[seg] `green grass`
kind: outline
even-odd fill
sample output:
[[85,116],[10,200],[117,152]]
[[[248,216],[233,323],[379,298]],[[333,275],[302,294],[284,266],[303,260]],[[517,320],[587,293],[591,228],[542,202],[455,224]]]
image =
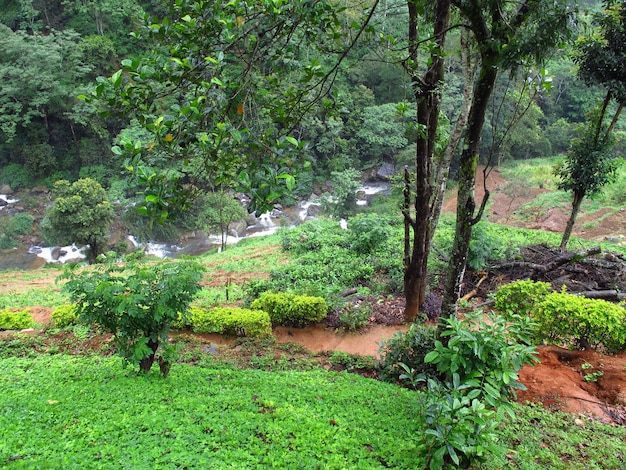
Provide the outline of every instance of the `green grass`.
[[423,464],[415,451],[413,416],[418,410],[414,392],[391,385],[348,374],[331,373],[319,370],[307,372],[263,372],[255,370],[236,370],[217,365],[204,368],[175,364],[167,381],[152,375],[138,378],[132,370],[122,368],[118,358],[91,358],[64,356],[39,356],[35,360],[15,358],[0,360],[0,465],[4,468],[214,468],[365,468],[422,468]]
[[30,289],[24,292],[13,292],[11,291],[0,293],[0,308],[22,308],[30,306],[53,307],[69,302],[69,298],[67,294],[60,292],[58,288],[51,289],[49,286],[42,289]]
[[[257,370],[240,370],[217,362],[209,357],[199,361],[202,366],[174,364],[170,378],[163,380],[155,374],[138,377],[132,369],[123,369],[120,358],[87,357],[60,355],[35,355],[28,358],[11,357],[0,360],[0,467],[5,468],[134,468],[284,468],[329,469],[424,468],[424,463],[417,454],[416,437],[421,432],[416,427],[420,393],[355,375],[320,370],[268,372]],[[584,419],[577,423],[573,415],[549,412],[537,406],[516,406],[516,419],[507,418],[498,428],[499,443],[505,450],[502,455],[491,456],[479,469],[620,469],[626,467],[626,454],[623,450],[626,429],[599,424]]]
[[555,157],[530,159],[509,161],[498,167],[502,175],[509,183],[510,188],[520,188],[529,187],[536,188],[543,187],[550,190],[556,190],[557,179],[553,174],[553,169],[556,163],[564,158],[557,156]]

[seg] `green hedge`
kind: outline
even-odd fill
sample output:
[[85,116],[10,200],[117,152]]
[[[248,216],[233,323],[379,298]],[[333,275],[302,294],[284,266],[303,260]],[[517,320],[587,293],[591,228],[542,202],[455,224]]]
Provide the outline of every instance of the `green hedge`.
[[19,330],[29,328],[33,326],[34,321],[30,311],[26,309],[19,311],[10,311],[8,308],[0,311],[0,330]]
[[512,315],[517,315],[532,316],[532,312],[536,309],[536,304],[543,300],[547,294],[551,293],[551,287],[549,283],[545,282],[538,282],[530,280],[520,280],[499,287],[495,295],[495,308],[504,316],[508,318]]
[[587,298],[566,293],[554,292],[545,297],[537,306],[533,319],[538,325],[538,332],[541,338],[545,338],[554,343],[564,342],[569,343],[573,340],[579,343],[578,346],[596,348],[602,344],[609,352],[614,353],[624,350],[626,343],[626,311],[622,306],[604,300]]
[[230,334],[240,336],[248,336],[252,337],[269,336],[272,334],[271,324],[269,315],[265,311],[236,308],[216,308],[208,309],[196,307],[190,308],[191,318],[191,323],[194,331],[198,333],[209,333]]
[[506,316],[517,314],[528,316],[536,325],[534,331],[538,341],[546,340],[553,344],[570,344],[579,347],[596,347],[603,346],[610,353],[622,351],[626,348],[626,311],[623,304],[617,304],[598,299],[592,299],[564,292],[550,292],[549,284],[526,280],[514,282],[499,288],[495,296],[495,308]]
[[76,304],[63,304],[55,307],[51,315],[51,326],[55,328],[63,328],[74,325],[78,322],[78,313]]
[[262,310],[268,313],[273,325],[303,326],[323,319],[327,316],[328,308],[325,300],[321,297],[307,296],[282,293],[265,292],[250,305],[252,309]]

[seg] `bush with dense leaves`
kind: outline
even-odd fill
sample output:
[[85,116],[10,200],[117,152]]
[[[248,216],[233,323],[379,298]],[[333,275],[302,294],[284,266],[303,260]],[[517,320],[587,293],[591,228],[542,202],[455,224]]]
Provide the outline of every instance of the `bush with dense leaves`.
[[564,292],[551,292],[549,283],[524,280],[514,282],[500,287],[495,296],[495,308],[508,317],[515,314],[528,316],[535,324],[534,333],[536,341],[548,341],[555,344],[565,344],[586,348],[604,347],[608,352],[622,351],[626,346],[626,311],[623,306],[599,299],[591,299]]
[[297,295],[286,293],[265,292],[250,305],[252,309],[262,310],[268,313],[273,325],[284,325],[301,327],[314,322],[319,321],[326,317],[328,311],[328,307],[324,299],[320,297]]
[[52,313],[50,318],[51,322],[51,326],[55,328],[65,328],[69,326],[75,325],[78,321],[78,312],[77,305],[73,304],[63,304],[55,307]]
[[529,280],[520,280],[499,287],[496,292],[495,297],[495,303],[494,307],[503,315],[507,317],[514,315],[524,315],[529,316],[536,309],[536,305],[544,299],[546,295],[551,292],[551,287],[549,283]]
[[140,372],[145,373],[151,369],[154,361],[158,359],[162,374],[167,376],[172,361],[177,355],[167,340],[172,323],[182,315],[183,322],[188,314],[187,310],[196,293],[201,289],[200,283],[203,268],[193,261],[183,260],[175,262],[143,263],[138,254],[127,258],[125,264],[120,264],[111,259],[91,269],[79,271],[74,267],[69,266],[63,277],[69,279],[62,289],[70,294],[71,301],[81,306],[80,320],[90,324],[95,324],[114,335],[117,350],[128,362],[139,365]]
[[540,339],[546,339],[552,343],[576,344],[585,349],[603,346],[610,354],[625,350],[626,344],[626,311],[623,306],[599,299],[591,299],[562,292],[554,292],[549,294],[536,306],[536,310],[532,317],[538,325],[537,329]]
[[256,310],[237,308],[216,308],[208,309],[196,307],[190,308],[191,318],[191,325],[194,331],[200,333],[214,333],[253,337],[272,336],[271,322],[268,313],[261,310]]
[[0,310],[0,330],[19,330],[29,328],[33,326],[33,317],[28,309],[17,311],[12,311],[8,309]]

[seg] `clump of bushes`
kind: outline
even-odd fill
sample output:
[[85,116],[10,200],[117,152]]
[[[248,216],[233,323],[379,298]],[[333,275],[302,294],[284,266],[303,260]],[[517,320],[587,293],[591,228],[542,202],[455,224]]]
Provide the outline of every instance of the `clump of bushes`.
[[12,311],[7,308],[0,311],[0,330],[20,330],[32,327],[34,321],[30,311],[26,309],[19,311]]
[[271,336],[272,332],[270,318],[267,312],[260,310],[256,310],[237,308],[214,308],[210,309],[195,307],[190,308],[191,320],[191,324],[195,332],[202,333],[214,333],[253,337]]
[[55,307],[52,313],[50,318],[51,322],[51,326],[55,328],[65,328],[77,324],[78,320],[78,310],[76,304],[63,304]]
[[505,315],[509,316],[515,313],[529,317],[535,324],[534,333],[538,341],[547,340],[552,343],[559,343],[578,346],[585,349],[603,347],[610,353],[622,351],[626,345],[626,311],[623,306],[599,299],[591,299],[564,292],[551,292],[549,284],[527,280],[514,282],[498,289],[495,296],[495,307]]
[[286,293],[282,293],[264,292],[259,298],[252,302],[251,308],[266,311],[269,315],[272,325],[281,325],[301,327],[311,323],[319,321],[325,318],[328,311],[328,307],[326,301],[320,297],[297,295]]

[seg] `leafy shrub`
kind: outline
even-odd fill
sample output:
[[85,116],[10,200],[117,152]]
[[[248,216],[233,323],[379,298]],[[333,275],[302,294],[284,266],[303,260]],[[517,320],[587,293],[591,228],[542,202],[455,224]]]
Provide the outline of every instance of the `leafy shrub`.
[[379,352],[382,359],[379,365],[380,371],[381,379],[386,381],[395,382],[399,380],[401,375],[405,374],[405,368],[399,364],[403,364],[416,374],[424,374],[427,376],[432,376],[436,375],[436,367],[429,363],[424,363],[424,358],[428,353],[434,349],[434,344],[436,336],[436,326],[429,324],[424,324],[412,323],[407,332],[397,332],[389,339],[382,342]]
[[348,246],[345,235],[345,231],[340,228],[338,222],[334,220],[323,218],[311,220],[304,223],[294,229],[288,230],[281,232],[281,241],[283,249],[296,255],[304,254],[319,251],[324,247],[337,246],[347,248]]
[[529,280],[520,280],[499,287],[496,292],[495,297],[495,308],[506,317],[513,315],[519,315],[532,316],[532,312],[536,309],[536,305],[544,299],[546,295],[550,293],[551,287],[549,283]]
[[431,371],[420,372],[402,363],[397,364],[406,371],[399,378],[407,379],[413,387],[426,383],[429,392],[424,395],[422,432],[418,448],[428,461],[428,468],[437,469],[452,465],[456,467],[466,468],[485,459],[488,453],[502,450],[496,445],[495,429],[504,411],[514,414],[508,401],[516,389],[525,388],[518,380],[518,372],[524,364],[535,362],[535,348],[529,345],[529,332],[532,325],[526,318],[518,316],[508,321],[499,316],[490,315],[485,322],[481,311],[470,314],[462,321],[454,317],[445,320],[445,327],[441,334],[441,338],[447,338],[446,344],[439,340],[434,340],[434,348],[423,357],[423,361],[436,367],[436,375],[431,375]]
[[250,305],[252,309],[262,310],[268,313],[273,325],[303,326],[307,324],[321,320],[326,317],[328,310],[327,304],[323,298],[310,296],[297,295],[286,293],[281,293],[265,292]]
[[466,315],[463,320],[453,317],[445,320],[446,327],[440,336],[447,338],[447,345],[436,339],[434,349],[424,357],[424,361],[435,365],[441,379],[449,383],[453,382],[456,374],[460,382],[480,391],[473,397],[482,399],[491,406],[499,406],[514,394],[514,389],[524,389],[524,385],[518,382],[518,371],[526,364],[531,364],[536,361],[536,350],[531,344],[532,323],[527,317],[515,316],[508,321],[498,315],[489,314],[484,320],[482,312],[478,311]]
[[372,356],[363,356],[356,354],[352,354],[341,351],[334,351],[328,360],[333,366],[340,367],[350,371],[358,369],[374,369],[376,366],[376,359]]
[[30,233],[33,227],[33,219],[28,213],[21,213],[14,216],[4,218],[2,226],[0,228],[0,249],[6,249],[15,247],[18,243],[17,242],[16,237]]
[[387,242],[391,236],[392,232],[392,228],[386,220],[378,214],[361,214],[349,219],[348,230],[348,238],[351,248],[356,252],[362,255],[367,255],[373,253]]
[[603,346],[611,353],[622,351],[626,345],[626,312],[623,306],[599,299],[591,299],[562,292],[554,292],[545,296],[544,300],[538,304],[534,315],[534,319],[538,325],[537,330],[540,337],[556,343],[570,343],[574,340],[580,346],[584,348]]
[[26,168],[22,165],[15,163],[10,163],[2,169],[0,182],[8,184],[13,190],[21,189],[27,187],[31,184],[31,178]]
[[195,332],[202,333],[214,333],[256,337],[263,336],[270,336],[272,332],[270,318],[266,311],[236,308],[218,308],[208,309],[193,307],[190,309],[191,315],[191,323]]
[[78,321],[78,315],[77,306],[74,304],[63,304],[55,307],[51,315],[51,326],[55,328],[65,328],[69,326],[75,325]]
[[372,312],[370,307],[366,305],[357,305],[350,303],[341,308],[339,315],[340,328],[350,331],[355,331],[367,325]]
[[157,352],[162,375],[167,377],[172,360],[177,356],[168,341],[168,335],[173,321],[177,320],[180,312],[185,316],[193,297],[201,288],[200,283],[203,267],[189,260],[148,264],[142,263],[139,256],[126,257],[127,264],[118,265],[113,258],[89,270],[77,271],[70,265],[63,276],[69,279],[62,289],[70,294],[71,301],[82,306],[80,313],[81,321],[98,325],[114,335],[117,350],[127,362],[139,365],[140,373],[148,373],[157,357]]
[[12,311],[8,309],[0,310],[0,330],[19,330],[32,327],[33,323],[33,318],[29,310],[25,309],[20,311]]

